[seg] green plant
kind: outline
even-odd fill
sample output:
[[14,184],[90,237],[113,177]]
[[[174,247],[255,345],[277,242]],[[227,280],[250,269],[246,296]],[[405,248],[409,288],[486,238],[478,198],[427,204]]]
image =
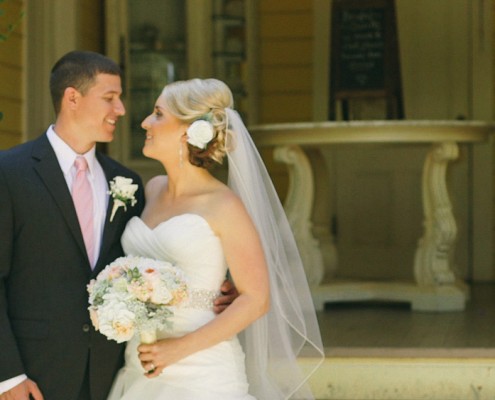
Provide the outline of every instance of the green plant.
[[[0,30],[0,42],[4,42],[5,41],[9,38],[12,33],[20,23],[24,15],[24,11],[21,11],[15,22],[11,23],[9,23],[5,29]],[[0,8],[0,17],[3,17],[5,14],[5,10],[4,10]],[[3,112],[0,111],[0,122],[3,118]],[[5,0],[0,0],[0,4],[5,2]]]
[[[20,23],[24,15],[24,11],[21,11],[15,22],[11,23],[9,23],[4,31],[0,31],[0,42],[7,40],[12,33]],[[0,8],[0,17],[4,16],[6,11]],[[5,2],[5,0],[0,0],[0,4]]]

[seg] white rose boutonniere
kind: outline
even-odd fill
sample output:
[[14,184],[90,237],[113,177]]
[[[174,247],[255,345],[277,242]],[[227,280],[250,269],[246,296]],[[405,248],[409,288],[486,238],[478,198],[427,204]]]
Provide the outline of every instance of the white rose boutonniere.
[[205,149],[207,144],[213,139],[214,135],[214,129],[211,123],[205,120],[196,120],[191,124],[187,130],[187,142],[192,145],[199,148]]
[[132,179],[119,176],[116,176],[110,183],[110,189],[108,192],[112,197],[114,202],[110,219],[110,222],[112,222],[116,212],[120,207],[124,207],[125,212],[127,209],[127,204],[134,206],[137,202],[137,201],[134,195],[138,188],[138,185],[132,183]]

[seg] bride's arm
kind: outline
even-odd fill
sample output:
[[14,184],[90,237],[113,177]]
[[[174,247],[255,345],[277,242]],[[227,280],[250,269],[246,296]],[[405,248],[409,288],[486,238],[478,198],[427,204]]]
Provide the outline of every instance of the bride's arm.
[[269,307],[269,278],[263,251],[258,234],[248,214],[240,200],[230,193],[222,198],[221,205],[209,221],[214,230],[220,237],[227,262],[233,279],[237,288],[239,295],[228,308],[207,324],[197,330],[179,338],[161,340],[151,345],[142,345],[138,348],[141,361],[145,370],[156,368],[153,373],[147,375],[151,377],[159,375],[164,368],[191,354],[212,346],[237,334],[267,312]]

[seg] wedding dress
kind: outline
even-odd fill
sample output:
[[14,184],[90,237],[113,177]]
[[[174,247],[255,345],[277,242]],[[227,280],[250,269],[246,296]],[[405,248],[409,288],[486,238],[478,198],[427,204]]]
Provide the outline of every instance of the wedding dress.
[[[177,337],[197,329],[214,318],[213,301],[219,293],[219,288],[225,279],[227,268],[219,238],[215,235],[205,219],[197,214],[181,214],[161,223],[151,230],[139,217],[131,218],[121,239],[125,254],[152,258],[170,262],[182,268],[187,277],[189,297],[185,303],[175,307],[171,327],[158,333],[158,338]],[[138,358],[139,338],[137,334],[127,345],[125,353],[125,366],[119,371],[108,400],[210,400],[246,400],[255,398],[248,394],[248,385],[245,371],[243,350],[236,336],[207,349],[197,352],[166,368],[158,377],[148,378]]]
[[[258,231],[268,266],[270,286],[270,311],[253,323],[236,337],[194,354],[165,369],[159,377],[147,379],[137,357],[137,339],[131,340],[126,349],[126,364],[115,381],[109,400],[207,400],[212,399],[219,400],[256,399],[261,400],[314,399],[308,380],[324,360],[324,353],[316,315],[305,273],[289,223],[266,168],[251,137],[238,113],[230,108],[225,108],[229,128],[227,157],[228,161],[228,185],[241,199]],[[176,308],[172,328],[159,333],[159,337],[181,336],[200,327],[214,318],[212,303],[226,275],[227,267],[219,239],[214,234],[206,220],[195,214],[183,214],[170,219],[150,230],[138,216],[130,220],[123,235],[122,243],[125,253],[172,262],[181,267],[189,278],[190,298],[187,303]],[[302,369],[298,363],[299,357],[305,357],[306,368]]]

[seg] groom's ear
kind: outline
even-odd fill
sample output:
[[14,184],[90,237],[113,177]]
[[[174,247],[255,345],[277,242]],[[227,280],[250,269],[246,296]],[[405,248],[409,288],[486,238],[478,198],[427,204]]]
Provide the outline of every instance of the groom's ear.
[[79,98],[81,97],[81,93],[76,89],[72,87],[67,87],[64,92],[64,94],[62,100],[62,110],[64,107],[67,109],[73,110],[77,108]]

